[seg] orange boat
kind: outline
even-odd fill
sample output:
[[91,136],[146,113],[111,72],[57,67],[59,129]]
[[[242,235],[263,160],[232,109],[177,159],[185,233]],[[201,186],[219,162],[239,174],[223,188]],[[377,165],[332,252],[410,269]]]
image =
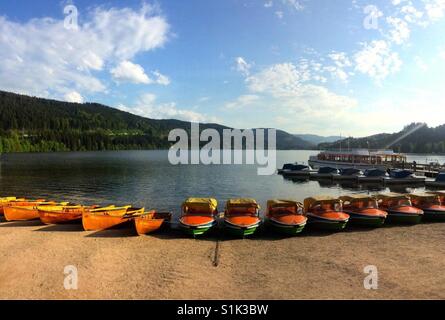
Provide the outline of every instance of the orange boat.
[[216,220],[218,213],[217,200],[212,198],[189,198],[182,204],[182,215],[179,220],[179,224],[182,230],[189,235],[194,237],[203,235],[207,233],[214,228],[217,224]]
[[350,218],[349,214],[343,213],[342,200],[335,198],[327,196],[320,196],[316,197],[312,197],[304,199],[304,205],[309,224],[315,227],[328,230],[337,231],[343,230],[346,226]]
[[172,215],[170,212],[157,212],[153,210],[143,214],[139,215],[134,218],[135,227],[138,235],[143,235],[152,233],[160,229],[165,223],[169,223],[171,221]]
[[307,222],[307,218],[304,214],[304,209],[303,204],[295,201],[289,200],[269,200],[267,203],[267,211],[265,215],[265,222],[267,226],[276,231],[288,235],[294,235],[298,234],[302,232]]
[[37,208],[41,222],[45,224],[63,224],[67,223],[80,222],[82,219],[82,215],[85,210],[94,209],[98,206],[85,207],[80,205],[60,205],[58,206],[40,206]]
[[53,205],[57,204],[54,202],[44,202],[44,200],[35,200],[37,201],[32,201],[14,202],[10,203],[3,208],[4,212],[5,219],[8,221],[25,221],[30,220],[39,219],[38,206]]
[[409,195],[404,194],[392,193],[388,193],[386,194],[380,194],[376,196],[379,201],[379,207],[388,213],[387,220],[388,223],[394,222],[392,223],[415,224],[420,223],[424,214],[423,210],[420,209],[413,206]]
[[445,221],[445,203],[442,202],[440,197],[438,194],[428,193],[421,193],[417,194],[411,194],[410,197],[414,207],[421,209],[424,213],[424,217],[426,220],[437,221]]
[[12,203],[17,202],[22,202],[26,200],[24,198],[8,197],[2,197],[4,198],[0,198],[0,215],[4,215],[4,207],[7,206]]
[[244,237],[252,235],[257,231],[260,226],[262,221],[259,216],[259,211],[260,207],[257,203],[255,199],[247,198],[240,198],[236,199],[229,199],[226,203],[226,207],[224,215],[224,228],[226,231],[234,236],[240,237]]
[[388,213],[384,211],[379,209],[378,202],[376,198],[367,194],[351,194],[353,195],[343,196],[339,199],[343,201],[343,211],[350,215],[350,223],[364,226],[373,227],[378,227],[383,225],[387,217]]
[[144,213],[145,209],[143,208],[133,208],[129,205],[130,206],[118,207],[113,206],[100,208],[85,210],[82,214],[82,222],[84,230],[89,231],[97,231],[109,229],[123,224],[127,222],[136,215],[140,215]]

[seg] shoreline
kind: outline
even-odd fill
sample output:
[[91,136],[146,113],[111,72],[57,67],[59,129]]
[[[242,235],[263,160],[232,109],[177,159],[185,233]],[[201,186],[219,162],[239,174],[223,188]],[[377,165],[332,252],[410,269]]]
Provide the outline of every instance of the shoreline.
[[[265,234],[242,240],[221,238],[214,236],[193,240],[173,230],[162,232],[149,236],[136,236],[132,228],[123,228],[97,232],[83,232],[81,225],[42,225],[39,221],[19,222],[0,222],[0,299],[354,299],[445,299],[445,279],[442,275],[445,262],[445,249],[442,244],[445,236],[445,225],[440,223],[427,223],[411,226],[386,226],[376,229],[349,229],[343,232],[328,234],[312,231],[290,238],[283,238]],[[78,267],[79,277],[78,290],[64,290],[64,268],[67,264]],[[376,265],[379,276],[377,290],[365,290],[363,284],[366,275],[363,270],[366,265]]]

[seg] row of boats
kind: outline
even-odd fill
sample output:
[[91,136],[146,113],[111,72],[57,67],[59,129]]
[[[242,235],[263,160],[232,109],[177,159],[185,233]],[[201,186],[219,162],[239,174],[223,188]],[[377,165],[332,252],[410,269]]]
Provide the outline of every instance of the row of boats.
[[437,187],[445,187],[445,173],[439,173],[434,181],[426,180],[426,178],[421,176],[416,176],[411,170],[401,169],[385,170],[374,168],[363,170],[356,168],[344,168],[338,169],[334,167],[321,167],[317,170],[312,169],[310,166],[299,164],[285,164],[282,169],[278,169],[278,174],[288,177],[303,178],[326,179],[349,181],[356,181],[360,183],[382,183],[389,184],[424,183],[428,186]]
[[[189,198],[182,204],[182,213],[179,220],[180,228],[187,234],[194,237],[200,236],[209,232],[221,223],[225,231],[234,236],[245,237],[256,233],[260,227],[264,226],[276,232],[288,235],[300,234],[306,226],[333,231],[339,231],[345,228],[348,223],[370,227],[379,227],[386,223],[398,223],[417,224],[423,220],[436,221],[445,221],[445,190],[427,193],[411,194],[401,194],[393,193],[372,195],[364,194],[354,194],[337,198],[326,196],[312,197],[305,199],[303,203],[291,200],[269,200],[263,220],[260,215],[260,207],[254,199],[247,198],[231,199],[226,202],[224,212],[219,213],[217,200],[212,198]],[[39,219],[45,224],[82,223],[85,231],[99,231],[113,228],[128,222],[133,222],[138,235],[151,234],[172,221],[172,214],[168,212],[147,211],[143,208],[135,208],[131,206],[109,206],[105,207],[76,205],[69,203],[48,202],[43,199],[31,200],[9,197],[0,199],[0,215],[4,215],[5,221],[22,221]]]

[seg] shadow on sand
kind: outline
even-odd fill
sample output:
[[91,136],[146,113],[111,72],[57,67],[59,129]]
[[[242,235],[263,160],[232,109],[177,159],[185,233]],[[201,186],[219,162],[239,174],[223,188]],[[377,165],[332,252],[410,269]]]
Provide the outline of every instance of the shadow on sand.
[[43,227],[33,231],[42,232],[79,232],[84,231],[82,225],[83,224],[75,223],[77,224],[71,223],[73,224],[64,224],[50,225],[46,225]]
[[26,227],[41,226],[42,224],[40,220],[19,221],[6,221],[3,217],[0,224],[0,228],[3,227]]

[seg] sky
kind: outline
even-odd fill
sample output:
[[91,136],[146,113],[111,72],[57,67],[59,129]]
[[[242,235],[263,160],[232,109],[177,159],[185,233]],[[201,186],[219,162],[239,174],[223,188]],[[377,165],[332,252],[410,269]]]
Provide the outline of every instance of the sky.
[[237,128],[273,127],[290,132],[360,137],[383,132],[397,132],[410,122],[425,122],[430,126],[445,124],[445,0],[218,0],[98,1],[16,0],[0,2],[0,90],[73,102],[97,102],[142,116],[157,119],[178,119],[203,123],[214,122]]

